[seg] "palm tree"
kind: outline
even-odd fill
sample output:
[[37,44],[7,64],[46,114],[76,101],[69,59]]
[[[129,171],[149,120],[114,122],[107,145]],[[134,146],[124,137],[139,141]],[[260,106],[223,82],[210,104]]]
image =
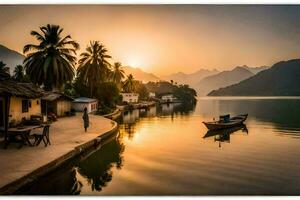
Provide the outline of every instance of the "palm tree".
[[66,82],[72,81],[75,75],[76,52],[79,48],[79,44],[73,40],[69,34],[63,38],[61,34],[63,30],[60,26],[47,24],[47,26],[40,27],[40,32],[35,31],[31,31],[31,35],[35,37],[38,40],[39,44],[31,44],[25,45],[23,50],[24,54],[27,53],[27,55],[24,61],[24,65],[26,72],[30,78],[33,83],[40,85],[44,85],[46,90],[51,90],[54,88],[59,88],[63,86]]
[[89,46],[87,47],[85,52],[81,54],[81,58],[79,61],[79,66],[77,70],[79,80],[85,85],[89,87],[91,97],[93,96],[93,92],[98,84],[103,82],[109,79],[110,69],[110,63],[106,60],[112,57],[111,56],[107,54],[107,49],[98,41],[91,41]]
[[132,74],[130,74],[124,82],[123,85],[123,90],[126,92],[133,92],[135,89],[135,82],[134,78]]
[[6,79],[10,78],[9,69],[10,68],[5,66],[7,65],[2,61],[0,61],[0,79]]
[[115,62],[113,66],[113,69],[111,73],[111,80],[117,84],[120,84],[122,80],[125,76],[125,73],[120,62]]
[[16,81],[20,81],[19,82],[23,80],[25,75],[24,74],[24,69],[22,65],[17,65],[14,70],[14,74],[13,77]]

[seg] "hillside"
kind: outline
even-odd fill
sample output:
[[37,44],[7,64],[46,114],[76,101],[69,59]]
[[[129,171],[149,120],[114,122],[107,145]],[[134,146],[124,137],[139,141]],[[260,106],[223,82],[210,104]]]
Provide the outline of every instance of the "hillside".
[[178,83],[179,84],[188,84],[193,86],[196,83],[203,78],[207,76],[213,75],[218,73],[220,72],[215,69],[211,70],[203,69],[201,69],[193,73],[189,74],[188,74],[181,72],[176,73],[166,76],[162,77],[163,80],[168,81],[173,80],[173,81]]
[[161,80],[158,77],[151,73],[149,73],[145,72],[138,68],[128,67],[130,66],[124,66],[123,68],[125,72],[126,75],[132,74],[136,80],[141,80],[139,81],[146,82],[153,81],[155,82]]
[[254,75],[253,73],[246,69],[242,67],[237,67],[230,71],[224,71],[219,73],[215,75],[209,76],[204,78],[194,86],[197,91],[199,96],[207,95],[210,91],[223,87],[224,87],[237,83]]
[[295,60],[283,61],[279,62],[275,64],[269,69],[263,71],[237,84],[232,85],[227,87],[212,91],[207,95],[212,96],[300,96],[300,59],[293,59]]
[[10,73],[12,74],[14,69],[16,65],[22,64],[25,57],[21,54],[4,46],[0,44],[0,60],[4,62],[10,69]]
[[165,81],[161,81],[157,82],[149,82],[144,85],[147,87],[147,88],[149,92],[154,92],[156,95],[156,97],[160,97],[161,95],[169,93],[173,93],[175,91],[173,90],[177,88],[178,87],[174,85],[169,82]]

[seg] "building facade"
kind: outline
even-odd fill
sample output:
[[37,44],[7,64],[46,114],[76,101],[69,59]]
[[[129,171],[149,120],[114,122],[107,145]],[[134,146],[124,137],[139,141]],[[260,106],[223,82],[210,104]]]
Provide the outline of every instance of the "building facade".
[[72,101],[74,100],[73,98],[69,96],[59,92],[47,92],[42,98],[41,103],[42,109],[42,113],[46,115],[49,114],[54,114],[59,117],[64,116],[69,112],[71,112]]
[[172,95],[174,94],[164,94],[166,95],[162,95],[161,100],[164,102],[174,102],[177,98]]
[[139,100],[139,94],[135,93],[121,93],[122,97],[122,101],[124,102],[131,103],[137,103]]
[[155,98],[156,96],[154,92],[149,92],[149,97],[151,98]]
[[79,112],[83,112],[85,108],[87,108],[87,112],[89,113],[97,111],[98,107],[98,101],[97,99],[93,99],[84,97],[78,97],[80,98],[76,98],[72,103],[72,107],[75,111]]
[[43,94],[42,90],[29,83],[20,83],[12,81],[6,80],[0,82],[0,131],[7,132],[9,125],[15,125],[20,123],[24,119],[30,119],[32,115],[41,115],[41,98]]

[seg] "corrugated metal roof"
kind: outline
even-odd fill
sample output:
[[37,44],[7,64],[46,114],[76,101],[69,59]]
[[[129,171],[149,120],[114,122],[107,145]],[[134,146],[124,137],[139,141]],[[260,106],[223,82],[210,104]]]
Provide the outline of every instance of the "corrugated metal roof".
[[77,98],[72,102],[77,103],[89,103],[98,101],[99,100],[85,97],[80,97],[78,98]]

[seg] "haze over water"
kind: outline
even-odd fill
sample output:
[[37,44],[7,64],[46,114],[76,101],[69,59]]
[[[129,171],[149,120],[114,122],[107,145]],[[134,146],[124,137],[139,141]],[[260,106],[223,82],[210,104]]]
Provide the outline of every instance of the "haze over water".
[[[145,111],[134,110],[133,112],[124,115],[118,138],[110,142],[84,160],[65,171],[59,172],[48,178],[47,185],[39,185],[39,190],[33,189],[26,193],[51,194],[65,194],[74,193],[100,195],[202,195],[213,194],[217,195],[224,194],[240,195],[247,194],[299,194],[300,188],[300,174],[299,169],[300,163],[298,151],[300,147],[300,98],[230,98],[203,98],[199,100],[195,109],[190,110],[179,106],[165,105]],[[219,135],[203,138],[208,131],[201,121],[209,121],[221,114],[249,114],[245,127],[225,137]],[[45,180],[39,181],[45,184]]]

